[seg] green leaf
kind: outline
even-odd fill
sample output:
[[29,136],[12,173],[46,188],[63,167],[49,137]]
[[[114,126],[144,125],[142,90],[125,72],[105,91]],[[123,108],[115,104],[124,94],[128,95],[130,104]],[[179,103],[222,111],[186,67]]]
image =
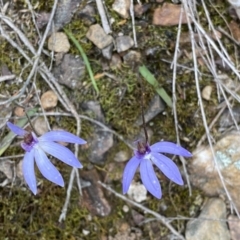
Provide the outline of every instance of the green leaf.
[[95,80],[94,77],[90,64],[86,55],[83,49],[77,40],[72,34],[71,32],[70,32],[66,29],[64,29],[65,32],[75,45],[79,51],[87,68],[88,72],[94,88],[96,90],[97,94],[99,94],[99,90],[98,88]]
[[[0,157],[3,154],[12,142],[16,135],[17,134],[14,134],[11,130],[2,140],[0,144]],[[23,118],[18,121],[16,125],[22,128],[23,127],[25,126],[28,121],[27,117],[25,117]],[[28,111],[27,112],[28,116],[30,117],[34,115],[37,111],[37,108],[33,108],[35,109],[32,109]]]
[[159,95],[164,101],[168,106],[172,108],[172,100],[164,89],[165,88],[159,87],[159,84],[153,74],[149,71],[145,65],[141,66],[140,65],[139,70],[140,74],[152,85],[153,85],[155,89]]

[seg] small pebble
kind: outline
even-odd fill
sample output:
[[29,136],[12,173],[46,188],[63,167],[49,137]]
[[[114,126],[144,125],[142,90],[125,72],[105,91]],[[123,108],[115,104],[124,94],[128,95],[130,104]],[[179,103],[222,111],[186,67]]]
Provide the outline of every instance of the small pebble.
[[57,105],[58,99],[56,94],[51,90],[50,90],[46,92],[41,96],[41,104],[43,108],[43,109],[47,110],[53,108]]
[[144,185],[143,184],[137,183],[133,181],[130,186],[127,194],[128,194],[130,198],[131,198],[135,201],[140,203],[141,202],[145,201],[147,198],[147,191]]
[[68,52],[70,48],[70,44],[67,37],[65,33],[61,32],[56,32],[52,34],[48,40],[48,49],[55,52]]
[[128,160],[129,158],[129,154],[125,151],[122,150],[117,153],[116,154],[114,158],[114,161],[119,162],[124,162]]
[[44,118],[45,117],[38,117],[33,123],[33,127],[37,134],[40,136],[47,132],[48,132],[48,126]]
[[90,231],[85,229],[83,229],[82,232],[85,236],[89,235]]
[[23,108],[18,106],[17,106],[14,111],[15,116],[21,117],[25,115],[25,112]]
[[212,87],[213,86],[208,85],[204,87],[202,91],[202,98],[206,100],[210,100],[211,99]]
[[123,210],[125,213],[129,212],[129,207],[126,205],[123,206]]

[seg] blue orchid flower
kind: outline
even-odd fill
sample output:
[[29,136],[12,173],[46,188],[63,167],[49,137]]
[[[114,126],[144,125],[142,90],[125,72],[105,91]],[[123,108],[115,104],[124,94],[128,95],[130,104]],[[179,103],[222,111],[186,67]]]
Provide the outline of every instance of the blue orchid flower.
[[55,131],[51,131],[46,133],[38,138],[34,132],[28,132],[21,128],[7,121],[8,128],[17,135],[23,136],[23,141],[21,144],[22,147],[26,152],[24,156],[22,168],[24,178],[31,191],[36,195],[37,193],[37,185],[35,173],[34,168],[34,159],[36,163],[38,168],[44,177],[50,181],[60,186],[64,187],[64,182],[62,176],[54,165],[50,161],[45,153],[45,152],[57,158],[63,162],[73,167],[78,168],[82,168],[82,165],[71,151],[67,148],[55,142],[57,141],[80,144],[85,144],[86,141],[66,131],[59,130]]
[[162,195],[160,183],[159,182],[153,168],[154,163],[164,174],[167,177],[172,181],[179,185],[183,185],[182,177],[178,168],[176,164],[172,160],[161,153],[167,153],[187,157],[191,157],[192,155],[190,152],[183,148],[178,145],[171,142],[160,142],[156,143],[151,146],[150,147],[148,143],[144,144],[138,141],[138,147],[133,156],[128,162],[124,170],[122,182],[123,186],[123,194],[127,193],[128,190],[135,173],[140,164],[140,173],[141,179],[144,185],[149,192],[154,196],[159,199],[160,199]]

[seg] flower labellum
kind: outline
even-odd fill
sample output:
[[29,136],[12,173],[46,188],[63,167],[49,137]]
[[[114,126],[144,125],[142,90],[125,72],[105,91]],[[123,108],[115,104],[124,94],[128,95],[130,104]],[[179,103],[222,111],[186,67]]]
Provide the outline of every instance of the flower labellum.
[[144,185],[149,192],[154,196],[159,199],[160,199],[162,195],[161,188],[160,184],[157,178],[153,168],[154,163],[164,174],[167,177],[172,181],[179,185],[183,185],[182,177],[178,168],[176,164],[172,160],[161,153],[167,153],[187,157],[191,157],[192,155],[190,152],[176,144],[171,142],[163,142],[165,141],[156,143],[151,146],[150,147],[148,143],[144,144],[138,141],[138,149],[133,153],[135,154],[129,161],[124,169],[122,182],[123,184],[123,194],[127,193],[132,180],[137,169],[140,164],[140,173],[141,179]]
[[67,148],[55,142],[57,141],[80,144],[85,144],[86,141],[66,131],[59,130],[53,131],[48,132],[38,138],[34,132],[28,132],[21,128],[7,121],[8,128],[17,135],[23,136],[24,138],[21,144],[22,147],[26,152],[24,156],[22,168],[24,178],[31,191],[36,195],[37,193],[37,185],[36,178],[34,170],[34,160],[43,176],[50,181],[60,186],[64,187],[64,182],[62,176],[54,165],[50,161],[47,156],[46,153],[51,155],[65,163],[73,167],[78,168],[82,168],[82,165],[72,152]]

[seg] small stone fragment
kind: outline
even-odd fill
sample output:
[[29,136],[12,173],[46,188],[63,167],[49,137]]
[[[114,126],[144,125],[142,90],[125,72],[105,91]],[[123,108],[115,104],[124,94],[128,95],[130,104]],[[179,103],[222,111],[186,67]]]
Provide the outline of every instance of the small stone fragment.
[[[153,15],[153,23],[154,25],[167,26],[171,26],[178,25],[179,23],[179,22],[181,11],[182,6],[180,5],[173,4],[169,3],[165,3],[161,6],[163,7],[157,8],[155,9]],[[182,24],[186,24],[187,22],[187,18],[185,13],[183,11],[182,20]]]
[[16,116],[21,117],[25,115],[25,111],[24,108],[17,106],[14,110],[15,117]]
[[116,38],[116,48],[118,53],[123,52],[131,48],[134,44],[134,43],[133,39],[129,36],[120,36]]
[[48,132],[48,126],[44,118],[45,117],[38,117],[33,123],[33,125],[34,129],[39,136],[41,136],[47,132]]
[[50,90],[46,92],[41,96],[41,104],[43,108],[44,109],[46,110],[54,108],[57,104],[58,100],[57,95],[51,90]]
[[75,56],[71,54],[65,54],[63,59],[61,63],[53,69],[53,72],[56,79],[58,79],[59,83],[63,84],[69,88],[74,89],[78,89],[80,88],[82,83],[81,81],[85,76],[86,68],[84,63],[81,57],[79,56]]
[[91,25],[95,23],[96,21],[96,12],[94,7],[93,6],[93,5],[88,4],[80,11],[79,15],[78,15],[85,24],[90,26]]
[[95,117],[97,121],[104,122],[104,115],[100,105],[99,102],[95,101],[87,101],[89,102],[85,102],[82,104],[82,108],[91,114],[94,113]]
[[149,4],[136,4],[134,7],[134,12],[136,17],[140,17],[149,9],[151,5]]
[[[230,240],[230,235],[227,226],[226,222],[220,220],[226,218],[226,206],[222,199],[216,198],[210,198],[204,206],[202,211],[199,217],[199,219],[195,219],[191,220],[187,223],[186,232],[185,237],[186,235],[186,240],[198,240],[202,239],[207,240]],[[204,218],[206,219],[211,218],[215,220],[203,220]]]
[[19,179],[23,180],[24,179],[23,174],[22,168],[23,162],[23,160],[22,160],[17,164],[16,171],[16,175]]
[[125,213],[129,212],[129,207],[126,205],[123,206],[123,210]]
[[38,28],[41,29],[45,26],[46,26],[49,21],[50,17],[51,14],[46,12],[41,12],[37,14],[37,16],[36,23]]
[[239,26],[235,21],[231,21],[229,24],[229,27],[233,36],[236,41],[240,42],[240,31]]
[[118,230],[116,234],[117,235],[112,236],[108,236],[107,240],[136,240],[143,239],[142,236],[142,232],[138,229],[136,228],[135,227],[133,232],[130,226],[127,222],[123,222],[119,224],[118,223],[116,227]]
[[129,17],[130,1],[131,0],[115,0],[112,6],[113,10],[117,12],[121,17],[125,19]]
[[56,32],[52,34],[48,40],[48,49],[55,52],[68,52],[70,48],[70,44],[67,37],[65,33],[61,32]]
[[[92,134],[92,139],[93,140],[89,141],[88,156],[89,160],[94,163],[102,164],[105,159],[104,155],[113,145],[113,134],[110,132],[104,131],[103,132],[101,127],[96,126],[93,131]],[[105,121],[103,113],[100,105],[98,102],[90,101],[89,102],[85,102],[82,106],[85,110],[91,113],[95,113],[95,119],[99,121],[104,122]]]
[[132,208],[131,213],[134,223],[137,225],[140,225],[144,220],[145,219],[144,215],[138,212],[133,209]]
[[59,0],[58,2],[56,11],[54,15],[54,27],[55,31],[59,31],[58,30],[63,28],[65,25],[69,23],[77,10],[80,3],[79,4],[79,0]]
[[113,49],[114,45],[112,44],[110,44],[110,45],[106,47],[103,49],[102,50],[103,57],[109,60],[111,60],[112,56]]
[[10,180],[14,179],[13,178],[13,162],[8,159],[4,160],[1,160],[0,163],[0,172],[3,172],[6,177]]
[[112,43],[113,42],[113,38],[105,33],[103,29],[99,24],[95,24],[90,27],[86,35],[87,38],[91,41],[100,49],[102,49],[106,47]]
[[138,181],[137,183],[133,181],[131,184],[127,193],[129,197],[135,201],[140,203],[141,202],[146,200],[147,198],[147,191],[144,185],[139,183]]
[[212,87],[211,85],[207,85],[209,86],[205,86],[202,91],[202,98],[206,100],[210,100],[211,99]]
[[88,153],[89,152],[88,157],[91,162],[101,164],[107,159],[104,156],[104,155],[113,145],[113,134],[109,132],[103,131],[99,129],[95,129],[93,133],[92,134],[93,138],[90,145],[89,149]]
[[118,55],[120,54],[114,53],[111,60],[109,66],[110,64],[110,68],[115,69],[120,69],[122,64],[122,61],[120,56]]
[[[155,95],[151,101],[147,109],[144,114],[145,122],[147,123],[151,120],[161,112],[164,111],[165,107],[165,106],[162,99],[158,96],[160,95]],[[142,117],[139,117],[137,121],[136,120],[136,125],[138,125],[138,126],[142,125]]]
[[85,235],[85,236],[89,235],[90,231],[85,229],[82,230],[83,235]]
[[233,215],[230,215],[228,218],[228,223],[230,230],[231,240],[239,240],[240,238],[240,221],[238,217]]
[[121,150],[123,151],[119,151],[118,154],[117,152],[114,158],[114,161],[119,162],[124,162],[128,160],[129,158],[129,154],[125,151]]
[[132,66],[135,64],[138,64],[140,62],[141,58],[141,53],[136,51],[130,50],[127,54],[123,56],[124,63],[129,65]]
[[224,111],[221,117],[220,118],[219,124],[220,128],[224,128],[223,129],[234,125],[235,124],[232,117],[233,114],[233,116],[236,122],[239,123],[240,121],[240,108],[238,105],[237,107],[233,107],[231,110],[231,112],[232,110],[232,116],[230,112],[229,109],[224,110]]

